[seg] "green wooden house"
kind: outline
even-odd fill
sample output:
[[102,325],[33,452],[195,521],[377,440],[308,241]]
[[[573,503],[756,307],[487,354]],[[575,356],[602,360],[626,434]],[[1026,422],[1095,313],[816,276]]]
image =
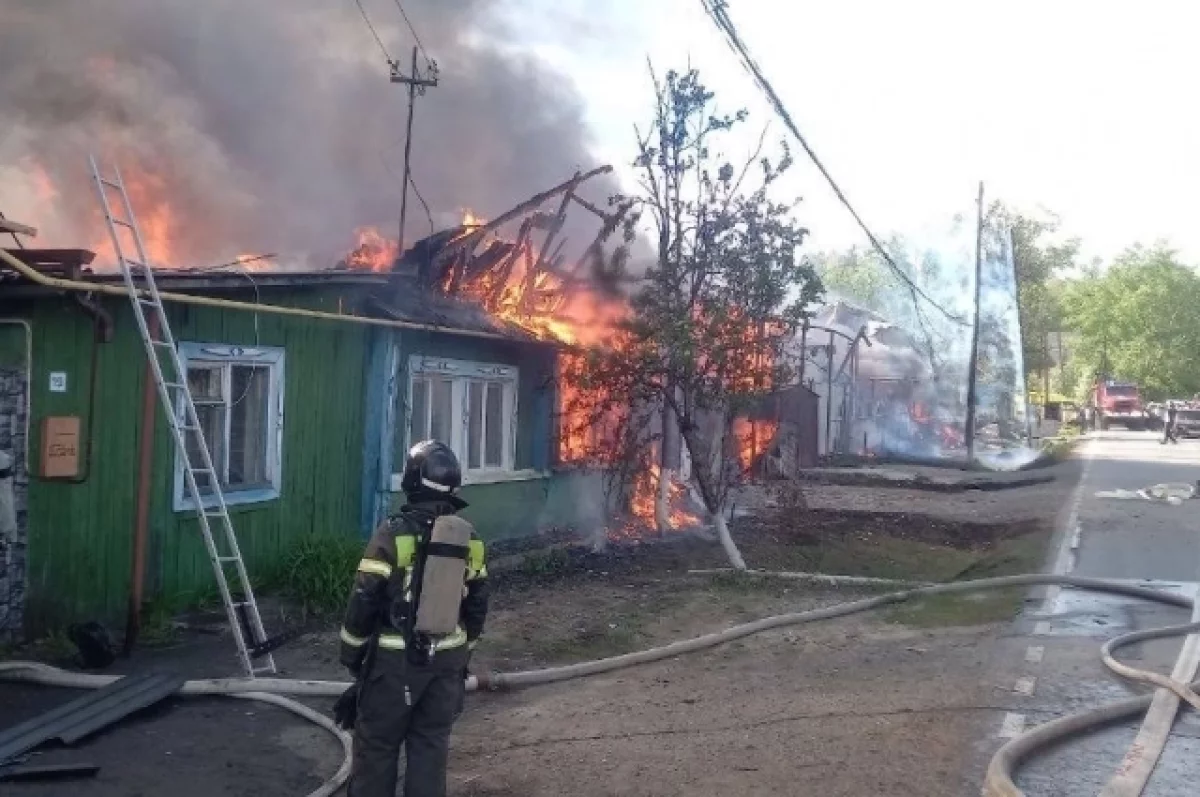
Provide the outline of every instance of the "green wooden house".
[[[404,453],[413,440],[433,436],[449,441],[464,462],[467,515],[488,540],[532,534],[549,522],[569,522],[570,500],[554,494],[555,348],[466,304],[432,296],[399,276],[348,271],[241,273],[170,271],[159,276],[160,291],[231,303],[220,307],[167,301],[169,319],[250,571],[266,566],[306,534],[366,535],[395,502]],[[211,588],[212,576],[170,433],[158,406],[147,416],[147,363],[127,297],[46,287],[0,266],[0,450],[14,453],[18,533],[0,556],[0,635],[35,632],[88,618],[117,623],[127,610],[134,568],[134,541],[140,522],[145,528],[145,596],[180,601]],[[117,275],[88,273],[58,251],[8,250],[43,273],[56,273],[95,286],[120,287]],[[75,450],[66,470],[54,439],[64,424]],[[276,314],[277,306],[334,315],[340,318]]]

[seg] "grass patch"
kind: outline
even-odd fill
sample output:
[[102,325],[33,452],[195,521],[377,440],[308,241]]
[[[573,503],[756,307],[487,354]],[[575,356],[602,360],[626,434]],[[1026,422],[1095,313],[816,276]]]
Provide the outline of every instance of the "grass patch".
[[311,535],[298,540],[285,554],[277,569],[267,574],[265,583],[268,588],[279,590],[299,603],[304,613],[327,614],[344,608],[363,549],[363,542],[356,537],[345,535]]
[[1009,620],[1015,617],[1026,591],[1023,586],[963,595],[939,595],[908,602],[885,613],[886,621],[917,628],[928,628],[978,625]]
[[520,571],[526,575],[533,577],[543,577],[560,575],[570,569],[571,563],[570,556],[567,549],[561,547],[531,552],[523,557],[520,564]]
[[644,646],[643,619],[636,615],[630,615],[613,618],[610,622],[599,621],[577,630],[567,636],[555,636],[539,637],[528,644],[524,651],[536,659],[550,662],[567,661],[586,661],[614,656],[634,651]]

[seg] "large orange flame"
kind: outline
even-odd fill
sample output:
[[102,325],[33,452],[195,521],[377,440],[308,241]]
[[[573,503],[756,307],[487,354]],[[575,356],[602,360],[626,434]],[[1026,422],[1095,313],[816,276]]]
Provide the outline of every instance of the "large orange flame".
[[375,227],[360,227],[355,230],[356,246],[344,260],[349,268],[379,272],[390,271],[398,255],[398,245],[395,240],[385,237]]
[[774,441],[779,424],[773,420],[749,419],[738,417],[733,421],[733,440],[740,469],[743,474],[749,474]]

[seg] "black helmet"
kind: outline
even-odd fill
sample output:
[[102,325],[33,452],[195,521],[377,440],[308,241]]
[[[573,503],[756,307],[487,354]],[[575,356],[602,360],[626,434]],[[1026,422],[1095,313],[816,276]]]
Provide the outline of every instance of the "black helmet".
[[452,450],[445,444],[437,440],[430,439],[418,443],[411,447],[407,456],[401,484],[402,490],[410,496],[418,494],[449,496],[460,487],[462,479],[460,463]]

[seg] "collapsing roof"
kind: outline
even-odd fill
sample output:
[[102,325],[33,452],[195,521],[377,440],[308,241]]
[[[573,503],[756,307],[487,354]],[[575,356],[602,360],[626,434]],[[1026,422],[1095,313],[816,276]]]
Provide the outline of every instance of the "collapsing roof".
[[[360,287],[366,294],[364,306],[353,311],[387,319],[444,328],[448,335],[457,331],[486,333],[520,342],[539,342],[535,336],[518,326],[492,317],[477,305],[423,288],[404,275],[350,270],[333,270],[309,272],[155,269],[155,280],[162,291],[195,294],[215,294],[285,288]],[[94,272],[86,267],[95,257],[90,250],[5,249],[12,255],[41,274],[101,285],[121,285],[124,279],[119,272]],[[58,290],[34,284],[16,271],[0,268],[0,288],[6,297],[46,295]]]
[[421,287],[417,281],[402,275],[391,275],[386,288],[374,291],[368,304],[373,313],[395,320],[444,327],[448,329],[489,333],[520,342],[549,344],[518,325],[492,316],[477,304],[442,295]]
[[858,347],[858,376],[864,379],[910,378],[921,379],[929,376],[929,367],[914,338],[904,329],[891,323],[877,313],[839,300],[819,309],[810,321],[810,326],[834,330],[852,339],[862,331],[871,345]]

